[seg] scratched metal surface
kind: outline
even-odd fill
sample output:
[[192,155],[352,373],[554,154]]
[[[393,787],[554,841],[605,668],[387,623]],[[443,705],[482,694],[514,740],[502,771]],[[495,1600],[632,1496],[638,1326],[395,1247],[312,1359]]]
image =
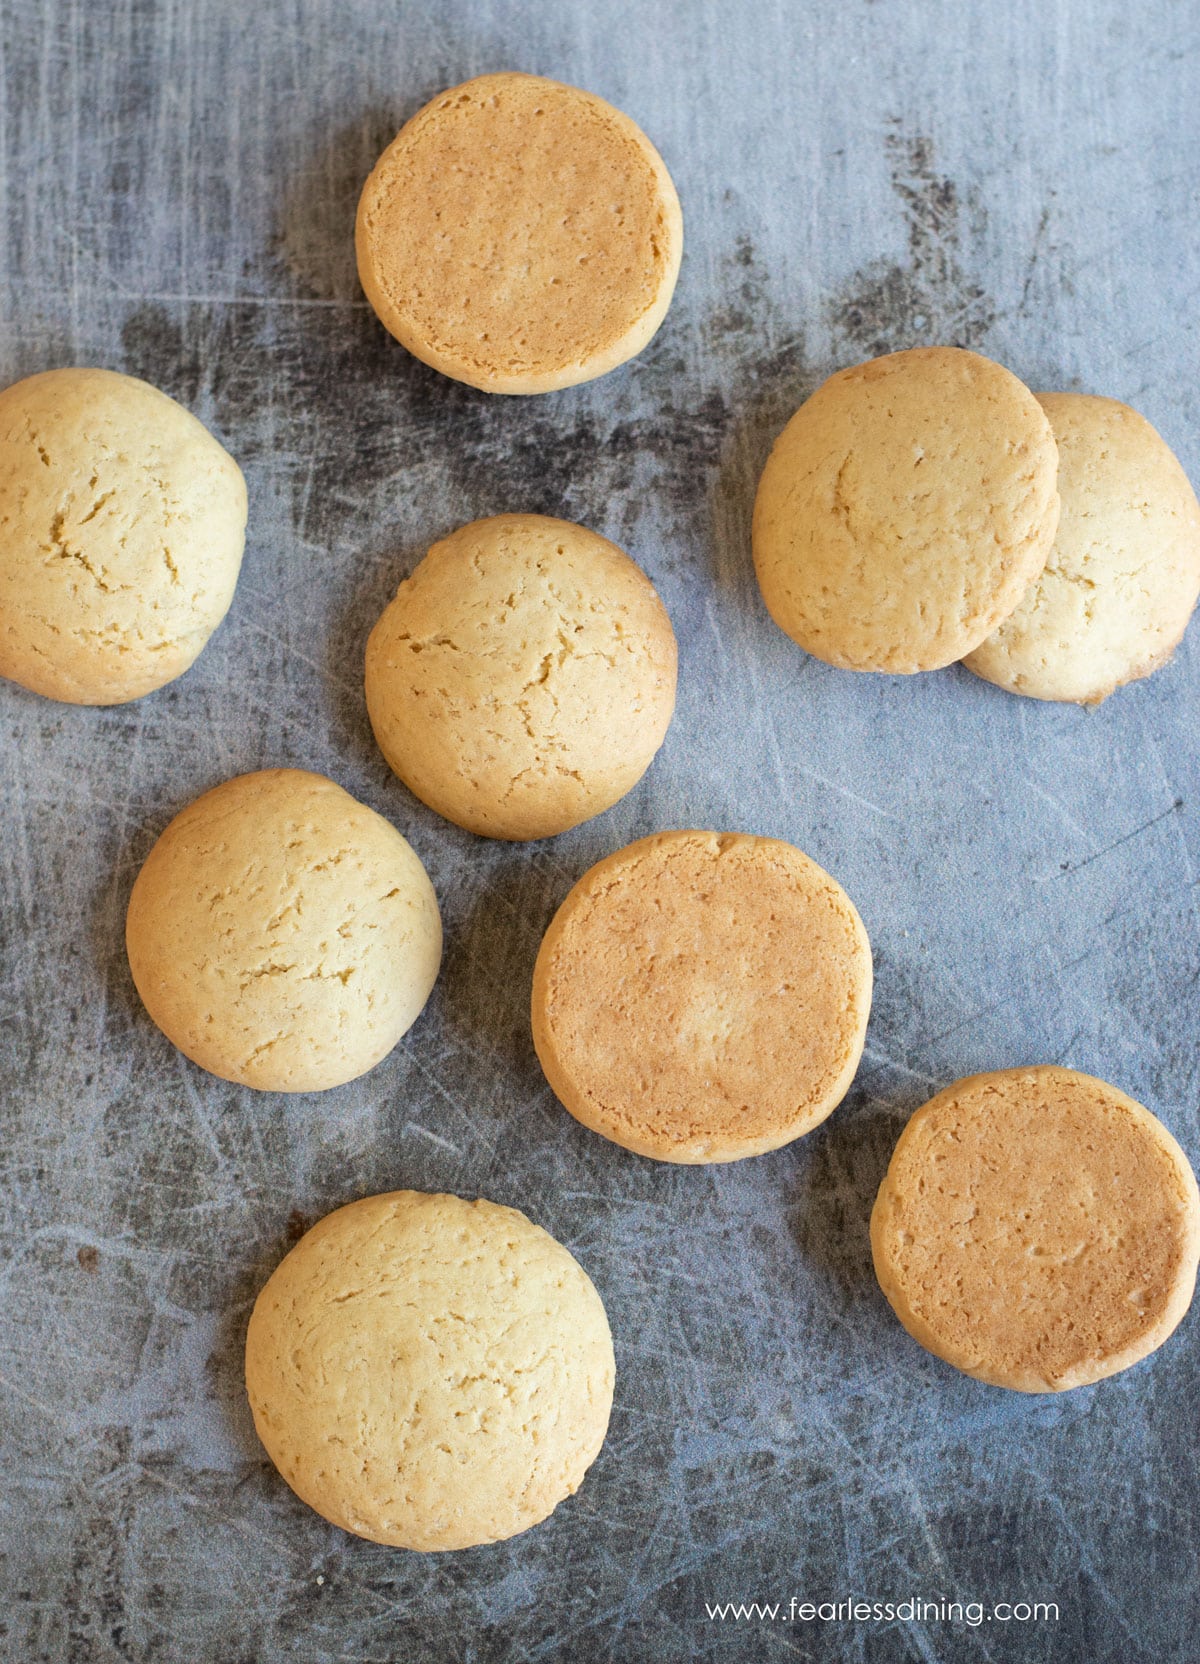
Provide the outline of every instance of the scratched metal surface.
[[[0,370],[5,381],[58,363],[101,363],[149,378],[195,409],[243,462],[252,493],[248,555],[231,618],[184,681],[125,710],[79,711],[0,686],[0,1054],[3,1060],[0,1653],[15,1660],[331,1660],[1184,1658],[1197,1623],[1197,1322],[1123,1378],[1052,1401],[1006,1395],[953,1374],[907,1340],[873,1285],[865,1230],[870,1202],[904,1118],[937,1086],[972,1070],[1053,1058],[1102,1074],[1143,1099],[1199,1158],[1197,628],[1169,669],[1092,714],[1013,700],[957,670],[908,680],[852,677],[808,660],[768,623],[750,576],[747,523],[757,471],[782,420],[830,369],[879,351],[937,340],[981,347],[1036,385],[1112,393],[1143,409],[1200,477],[1197,17],[1190,0],[1015,0],[1009,5],[592,0],[442,4],[5,0],[2,18]],[[421,1558],[341,1536],[292,1498],[257,1449],[240,1388],[240,1346],[251,1297],[301,1225],[353,1196],[401,1185],[480,1193],[523,1208],[577,1252],[608,1303],[620,1367],[612,1433],[582,1492],[532,1535],[458,1556]],[[684,823],[793,839],[846,883],[876,946],[877,1002],[858,1084],[830,1123],[797,1147],[736,1166],[680,1171],[629,1157],[576,1126],[541,1082],[526,1026],[527,979],[541,932],[576,875],[634,835]],[[684,201],[688,246],[673,313],[641,360],[595,385],[528,402],[491,400],[426,372],[382,334],[354,282],[350,229],[360,180],[400,121],[443,84],[510,64],[585,84],[633,113],[664,151]],[[431,538],[468,518],[515,507],[566,514],[612,535],[648,567],[676,623],[683,666],[678,713],[660,759],[628,801],[565,838],[521,848],[478,841],[436,821],[390,777],[370,741],[358,671],[368,625]],[[426,1015],[386,1063],[348,1089],[295,1100],[233,1089],[184,1063],[138,1008],[121,950],[124,903],[136,868],[171,813],[225,776],[273,763],[322,769],[397,822],[430,867],[448,925],[445,969]],[[706,1600],[1054,1599],[1058,1626],[797,1626],[708,1622]]]

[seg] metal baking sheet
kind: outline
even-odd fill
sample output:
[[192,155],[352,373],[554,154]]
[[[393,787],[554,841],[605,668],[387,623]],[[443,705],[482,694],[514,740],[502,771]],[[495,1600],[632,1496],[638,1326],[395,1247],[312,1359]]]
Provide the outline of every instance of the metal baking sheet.
[[[1141,408],[1200,479],[1197,14],[1188,0],[729,2],[718,0],[449,0],[434,6],[315,0],[5,0],[0,6],[0,370],[5,381],[60,363],[99,363],[149,378],[198,412],[244,464],[252,498],[247,562],[230,618],[187,678],[127,709],[69,709],[0,685],[0,1280],[0,1654],[18,1661],[462,1661],[747,1659],[1156,1661],[1192,1657],[1197,1629],[1199,1327],[1194,1314],[1158,1356],[1115,1380],[1055,1399],[1003,1394],[943,1368],[902,1333],[872,1281],[868,1208],[903,1120],[938,1086],[978,1068],[1057,1059],[1110,1078],[1159,1114],[1198,1159],[1198,630],[1165,671],[1093,712],[1018,701],[955,670],[906,680],[843,675],[803,656],[768,621],[750,574],[747,525],[758,470],[785,417],[830,370],[884,350],[937,341],[977,346],[1038,387],[1102,391]],[[350,1197],[400,1185],[482,1194],[524,1209],[577,1253],[608,1303],[620,1367],[611,1436],[583,1488],[540,1529],[503,1545],[427,1559],[345,1537],[295,1501],[256,1446],[241,1387],[241,1340],[252,1295],[303,1225]],[[836,874],[860,906],[876,948],[876,1004],[860,1078],[835,1117],[800,1145],[734,1166],[677,1170],[629,1156],[576,1126],[545,1088],[529,1040],[526,986],[540,934],[571,883],[593,860],[646,831],[686,824],[788,837]],[[496,67],[524,67],[592,88],[635,116],[664,152],[684,202],[687,252],[672,313],[642,358],[597,384],[533,400],[490,399],[427,372],[383,334],[355,283],[351,230],[358,186],[399,123],[442,86]],[[359,667],[369,624],[432,539],[468,518],[514,508],[565,514],[610,535],[647,567],[670,609],[682,647],[679,710],[660,759],[627,801],[563,838],[524,847],[482,842],[436,820],[392,779],[370,740]],[[122,952],[122,917],[133,874],[170,815],[232,773],[278,763],[321,769],[396,822],[430,867],[448,926],[445,971],[426,1014],[385,1064],[347,1089],[295,1099],[236,1090],[186,1064],[140,1011]],[[716,1602],[1056,1602],[1059,1620],[711,1618]]]

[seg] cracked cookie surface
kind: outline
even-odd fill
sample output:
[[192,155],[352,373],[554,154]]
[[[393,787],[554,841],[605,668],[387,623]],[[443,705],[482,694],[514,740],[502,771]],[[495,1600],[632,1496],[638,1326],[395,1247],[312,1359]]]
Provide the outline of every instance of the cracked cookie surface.
[[1133,409],[1113,399],[1077,393],[1037,394],[1058,441],[1061,515],[1047,565],[1010,617],[964,662],[974,673],[1013,692],[1040,699],[1095,705],[1121,686],[1150,674],[1169,660],[1185,631],[1200,592],[1200,506],[1180,463],[1149,422]]
[[515,1209],[451,1196],[400,1191],[356,1201],[323,1218],[285,1257],[257,1298],[246,1338],[246,1385],[258,1434],[283,1478],[302,1499],[334,1524],[375,1541],[425,1551],[456,1549],[512,1537],[538,1523],[578,1487],[604,1442],[613,1396],[615,1369],[609,1324],[596,1288],[568,1250]]
[[416,1020],[435,982],[442,954],[440,917],[432,886],[418,856],[391,824],[323,776],[286,768],[239,776],[204,794],[174,817],[153,847],[132,888],[125,936],[134,983],[153,1021],[188,1058],[216,1075],[263,1091],[317,1091],[352,1080],[378,1064]]
[[638,1154],[680,1163],[729,1161],[772,1150],[807,1133],[830,1114],[847,1092],[862,1054],[872,989],[871,948],[859,914],[839,884],[798,849],[775,838],[678,830],[652,835],[614,853],[586,872],[564,900],[545,935],[535,966],[531,1007],[534,1044],[548,1081],[564,1106],[584,1125]]
[[1057,454],[1049,423],[1033,394],[1004,367],[964,349],[938,347],[898,352],[834,374],[800,407],[776,442],[760,481],[753,516],[753,555],[762,596],[775,622],[808,653],[841,668],[906,675],[951,664],[978,646],[1013,611],[1046,562],[1058,520]]
[[52,699],[102,706],[137,699],[183,674],[192,664],[229,608],[241,565],[247,514],[246,484],[236,463],[197,419],[165,394],[135,378],[100,369],[71,368],[37,374],[0,392],[0,674]]
[[562,388],[602,375],[642,350],[661,324],[673,293],[682,252],[682,218],[673,182],[656,150],[630,117],[590,93],[541,77],[505,71],[479,77],[438,95],[408,122],[380,158],[364,187],[357,214],[356,245],[360,282],[382,323],[408,350],[437,371],[486,391],[524,395]]
[[611,806],[638,782],[661,745],[674,709],[677,655],[671,622],[652,584],[632,560],[608,540],[574,523],[537,515],[503,515],[469,524],[434,544],[378,620],[367,645],[365,670],[366,702],[377,741],[391,768],[422,801],[451,821],[483,836],[522,841],[557,834]]
[[946,1088],[915,1113],[900,1137],[871,1215],[871,1243],[877,1278],[901,1323],[918,1342],[943,1360],[989,1384],[1027,1392],[1049,1392],[1085,1385],[1130,1366],[1162,1344],[1181,1320],[1192,1298],[1200,1249],[1200,1196],[1187,1158],[1168,1130],[1145,1108],[1100,1079],[1055,1066],[1036,1066],[968,1077]]

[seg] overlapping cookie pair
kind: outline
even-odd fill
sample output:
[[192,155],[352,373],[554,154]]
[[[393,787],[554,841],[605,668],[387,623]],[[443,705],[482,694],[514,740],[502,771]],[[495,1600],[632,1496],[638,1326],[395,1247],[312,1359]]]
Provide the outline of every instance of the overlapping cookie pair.
[[776,623],[801,646],[832,665],[855,670],[908,674],[962,662],[979,676],[1029,697],[1092,704],[1167,662],[1182,637],[1200,592],[1200,505],[1177,459],[1144,417],[1115,400],[1076,393],[1033,394],[1004,367],[962,348],[934,347],[895,353],[834,374],[801,406],[778,439],[760,481],[753,521],[754,560],[762,595]]

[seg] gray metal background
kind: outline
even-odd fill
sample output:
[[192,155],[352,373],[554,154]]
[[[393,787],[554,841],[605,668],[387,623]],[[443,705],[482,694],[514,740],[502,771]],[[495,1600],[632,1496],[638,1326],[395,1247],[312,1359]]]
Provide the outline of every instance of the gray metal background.
[[[898,1327],[872,1281],[866,1231],[869,1206],[903,1119],[938,1086],[978,1068],[1057,1059],[1107,1076],[1148,1104],[1198,1157],[1198,629],[1166,671],[1092,714],[1015,700],[956,670],[910,679],[857,678],[807,659],[768,622],[750,575],[747,521],[768,443],[796,404],[833,368],[894,347],[945,340],[982,348],[1037,386],[1103,391],[1144,410],[1198,478],[1197,15],[1191,0],[720,4],[720,0],[443,0],[443,4],[6,0],[2,14],[0,369],[3,380],[77,361],[148,377],[209,422],[247,470],[252,508],[244,575],[228,622],[184,681],[127,709],[75,710],[0,685],[0,1054],[3,1063],[0,1653],[19,1661],[706,1659],[1186,1659],[1198,1621],[1196,1416],[1200,1338],[1195,1315],[1155,1359],[1097,1388],[1035,1400],[977,1385],[926,1356]],[[249,1302],[295,1232],[335,1204],[391,1186],[441,1187],[519,1205],[577,1252],[608,1303],[620,1367],[612,1432],[580,1494],[529,1536],[456,1556],[422,1558],[344,1537],[299,1504],[263,1460],[243,1401],[239,1354]],[[576,1126],[544,1087],[529,1041],[526,986],[540,934],[572,881],[598,857],[648,830],[685,824],[791,838],[836,874],[860,906],[876,947],[877,999],[859,1082],[830,1122],[796,1147],[734,1166],[680,1170],[630,1157]],[[398,124],[444,84],[510,65],[584,84],[633,114],[664,152],[684,202],[687,248],[674,310],[641,360],[590,386],[531,401],[494,400],[437,378],[385,337],[357,290],[350,238],[358,186]],[[359,670],[369,624],[432,538],[468,518],[516,508],[574,516],[626,545],[658,584],[681,640],[681,700],[663,752],[641,787],[604,817],[551,843],[484,843],[437,821],[392,780],[370,741]],[[137,1006],[121,944],[132,875],[170,815],[229,774],[278,763],[324,770],[401,826],[432,871],[448,928],[444,972],[426,1014],[386,1063],[348,1089],[302,1098],[255,1095],[206,1076],[178,1056]],[[775,1626],[708,1623],[705,1600],[850,1596],[1057,1600],[1058,1626]]]

